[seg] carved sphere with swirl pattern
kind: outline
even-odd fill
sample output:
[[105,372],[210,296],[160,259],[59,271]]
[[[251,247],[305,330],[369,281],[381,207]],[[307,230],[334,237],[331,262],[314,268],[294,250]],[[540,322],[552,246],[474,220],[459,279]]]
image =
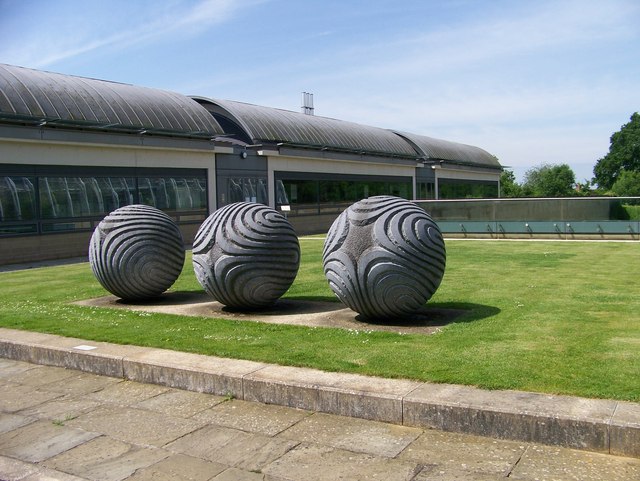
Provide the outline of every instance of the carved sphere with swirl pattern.
[[289,288],[295,279],[300,264],[300,249],[297,236],[291,224],[280,212],[261,204],[239,202],[222,207],[208,217],[197,232],[193,247],[193,263],[195,274],[202,287],[218,301],[227,306],[241,309],[266,307],[276,302]]
[[333,223],[324,244],[323,257],[324,272],[332,290],[343,303],[367,319],[386,319],[409,316],[414,313],[430,299],[439,286],[444,275],[446,259],[445,245],[438,226],[425,211],[409,201],[391,196],[376,196],[356,202],[341,214]]
[[159,296],[173,284],[181,273],[185,256],[182,235],[177,225],[168,215],[156,208],[145,205],[129,205],[117,209],[106,216],[95,229],[90,241],[89,250],[89,260],[94,275],[104,288],[113,294],[125,300],[141,300]]

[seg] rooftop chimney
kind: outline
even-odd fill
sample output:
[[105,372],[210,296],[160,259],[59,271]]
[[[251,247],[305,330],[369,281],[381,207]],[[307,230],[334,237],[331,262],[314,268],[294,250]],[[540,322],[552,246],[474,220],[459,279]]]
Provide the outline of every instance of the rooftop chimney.
[[301,109],[302,113],[306,114],[307,115],[314,115],[313,96],[313,94],[311,93],[306,92],[302,92],[302,105]]

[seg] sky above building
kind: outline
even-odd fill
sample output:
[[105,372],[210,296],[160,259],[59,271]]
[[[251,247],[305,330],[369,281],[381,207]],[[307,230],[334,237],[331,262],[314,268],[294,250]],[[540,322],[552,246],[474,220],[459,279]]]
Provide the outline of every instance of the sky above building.
[[0,63],[171,90],[185,94],[235,100],[300,112],[302,91],[314,93],[315,114],[480,146],[494,155],[521,180],[528,169],[542,165],[568,163],[579,181],[592,179],[595,162],[608,152],[610,136],[640,108],[640,2],[636,0],[485,0],[67,0],[0,0]]

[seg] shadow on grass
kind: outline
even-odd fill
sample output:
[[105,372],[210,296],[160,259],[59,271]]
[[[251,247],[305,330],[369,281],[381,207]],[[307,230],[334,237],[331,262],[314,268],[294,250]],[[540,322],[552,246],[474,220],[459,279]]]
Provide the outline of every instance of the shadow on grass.
[[467,323],[494,316],[501,311],[497,307],[479,304],[459,302],[437,303],[429,303],[410,316],[387,319],[370,319],[347,308],[333,296],[293,296],[282,298],[272,305],[260,308],[234,308],[217,303],[211,296],[202,291],[170,291],[155,299],[131,302],[117,299],[112,296],[91,301],[92,305],[135,306],[139,310],[184,315],[214,317],[241,320],[259,320],[265,322],[323,327],[335,327],[347,329],[365,329],[405,333],[430,334],[451,323]]
[[382,319],[378,320],[365,318],[361,315],[356,316],[356,320],[366,323],[377,325],[384,325],[402,327],[417,326],[432,327],[442,327],[452,323],[466,323],[475,321],[494,316],[502,312],[498,307],[472,303],[429,303],[413,314],[404,318]]

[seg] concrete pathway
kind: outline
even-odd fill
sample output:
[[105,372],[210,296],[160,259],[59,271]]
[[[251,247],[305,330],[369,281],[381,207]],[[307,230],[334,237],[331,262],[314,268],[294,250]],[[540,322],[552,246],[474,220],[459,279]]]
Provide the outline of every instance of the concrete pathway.
[[550,446],[429,430],[260,403],[136,382],[57,367],[51,367],[0,358],[0,480],[203,480],[366,480],[496,480],[505,478],[521,480],[640,480],[640,459],[622,457]]

